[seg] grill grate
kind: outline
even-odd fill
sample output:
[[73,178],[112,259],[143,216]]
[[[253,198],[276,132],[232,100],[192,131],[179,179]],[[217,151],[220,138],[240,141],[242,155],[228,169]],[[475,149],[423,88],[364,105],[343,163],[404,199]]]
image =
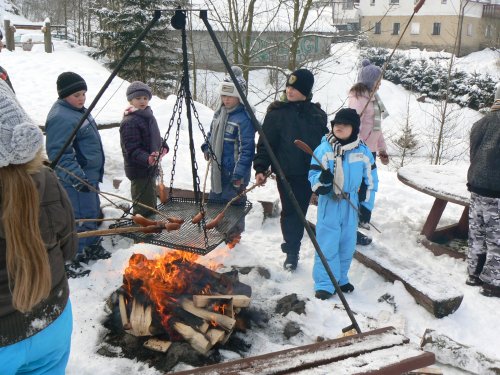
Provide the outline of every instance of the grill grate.
[[[252,209],[252,204],[247,200],[244,205],[231,205],[225,212],[223,220],[214,229],[206,230],[207,238],[207,243],[205,240],[205,235],[202,224],[192,224],[191,220],[193,216],[199,213],[200,207],[194,198],[171,197],[167,202],[158,206],[157,210],[168,216],[182,217],[185,221],[177,231],[147,234],[139,232],[135,233],[126,233],[121,235],[131,238],[138,242],[143,242],[191,252],[202,255],[209,253],[225,240],[238,223]],[[207,223],[218,215],[225,207],[227,202],[215,200],[207,200],[205,206],[205,219]],[[111,225],[110,228],[137,226],[130,220]],[[161,221],[166,219],[157,214],[148,216],[149,219]]]

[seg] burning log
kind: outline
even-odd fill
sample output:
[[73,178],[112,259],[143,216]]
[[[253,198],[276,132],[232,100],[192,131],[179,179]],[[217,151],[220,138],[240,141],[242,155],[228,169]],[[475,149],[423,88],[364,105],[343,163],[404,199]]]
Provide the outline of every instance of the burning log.
[[187,311],[197,316],[215,323],[223,328],[227,331],[232,330],[236,322],[236,320],[224,315],[213,312],[208,311],[200,308],[195,307],[192,301],[185,299],[181,302],[181,306]]
[[195,307],[205,307],[210,304],[214,302],[218,302],[220,300],[231,300],[233,307],[248,307],[250,304],[250,298],[244,295],[193,295],[193,302]]
[[174,329],[188,342],[190,343],[193,348],[197,351],[202,354],[206,354],[213,346],[205,337],[204,335],[198,332],[189,326],[180,322],[177,322],[173,324]]
[[130,316],[130,332],[136,336],[151,336],[150,328],[152,321],[152,308],[150,305],[146,307],[138,302],[134,299],[132,303],[132,310]]
[[226,335],[225,331],[213,328],[207,331],[205,335],[207,339],[208,339],[212,346],[214,346],[218,343],[223,341],[225,339],[225,335]]
[[144,343],[143,346],[151,350],[159,352],[166,353],[170,347],[172,343],[169,341],[162,340],[155,338],[151,338]]

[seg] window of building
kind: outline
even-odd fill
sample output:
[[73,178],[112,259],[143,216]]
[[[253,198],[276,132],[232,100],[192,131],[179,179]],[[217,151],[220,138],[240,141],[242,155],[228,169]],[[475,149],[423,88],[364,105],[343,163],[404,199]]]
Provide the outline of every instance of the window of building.
[[393,26],[393,30],[392,35],[399,35],[400,27],[400,23],[394,23]]
[[434,23],[433,26],[433,30],[432,35],[440,35],[440,33],[441,23]]
[[381,22],[376,22],[375,25],[375,29],[374,33],[377,34],[381,34]]
[[467,24],[467,28],[466,35],[468,36],[472,36],[473,29],[473,25],[471,24]]
[[345,10],[350,10],[354,9],[354,0],[344,0],[342,4],[342,8]]
[[447,0],[441,0],[441,4],[447,4]]
[[370,0],[370,6],[375,6],[375,0]]
[[414,35],[418,35],[420,32],[420,23],[415,22],[411,24],[411,28],[410,33]]
[[390,4],[393,5],[399,5],[399,0],[389,0]]

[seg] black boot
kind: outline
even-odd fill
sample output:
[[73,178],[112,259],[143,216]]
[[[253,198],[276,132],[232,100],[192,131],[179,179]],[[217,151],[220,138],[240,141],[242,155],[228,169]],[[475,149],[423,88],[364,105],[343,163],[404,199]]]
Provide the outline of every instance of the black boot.
[[357,231],[357,239],[356,244],[359,245],[365,246],[370,244],[372,242],[372,238],[369,237],[365,235],[359,231]]
[[481,288],[480,291],[481,294],[488,297],[496,297],[500,298],[500,286],[494,286],[490,284],[484,283]]
[[354,287],[351,283],[348,283],[341,286],[340,287],[341,291],[344,293],[349,293],[353,292],[355,288]]
[[478,277],[480,276],[473,275],[469,275],[465,283],[468,285],[473,286],[479,286],[483,285],[483,281]]
[[299,256],[298,254],[287,253],[286,258],[284,262],[283,266],[285,270],[292,271],[296,270],[298,264]]
[[332,297],[333,295],[333,294],[327,291],[321,290],[317,290],[315,293],[315,298],[322,300],[326,300]]

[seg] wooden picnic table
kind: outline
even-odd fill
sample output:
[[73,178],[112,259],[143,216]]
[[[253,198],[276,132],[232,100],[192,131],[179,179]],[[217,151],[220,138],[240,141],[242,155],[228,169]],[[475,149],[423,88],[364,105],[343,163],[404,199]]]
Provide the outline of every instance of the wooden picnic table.
[[[421,243],[437,255],[447,254],[456,258],[464,259],[466,255],[464,251],[457,251],[456,247],[451,247],[450,243],[456,240],[466,241],[468,237],[468,219],[470,194],[466,188],[468,164],[452,165],[417,165],[407,166],[400,168],[397,174],[399,180],[405,184],[419,191],[434,197],[435,199],[421,232],[424,237]],[[457,223],[439,228],[437,227],[448,202],[465,207]]]

